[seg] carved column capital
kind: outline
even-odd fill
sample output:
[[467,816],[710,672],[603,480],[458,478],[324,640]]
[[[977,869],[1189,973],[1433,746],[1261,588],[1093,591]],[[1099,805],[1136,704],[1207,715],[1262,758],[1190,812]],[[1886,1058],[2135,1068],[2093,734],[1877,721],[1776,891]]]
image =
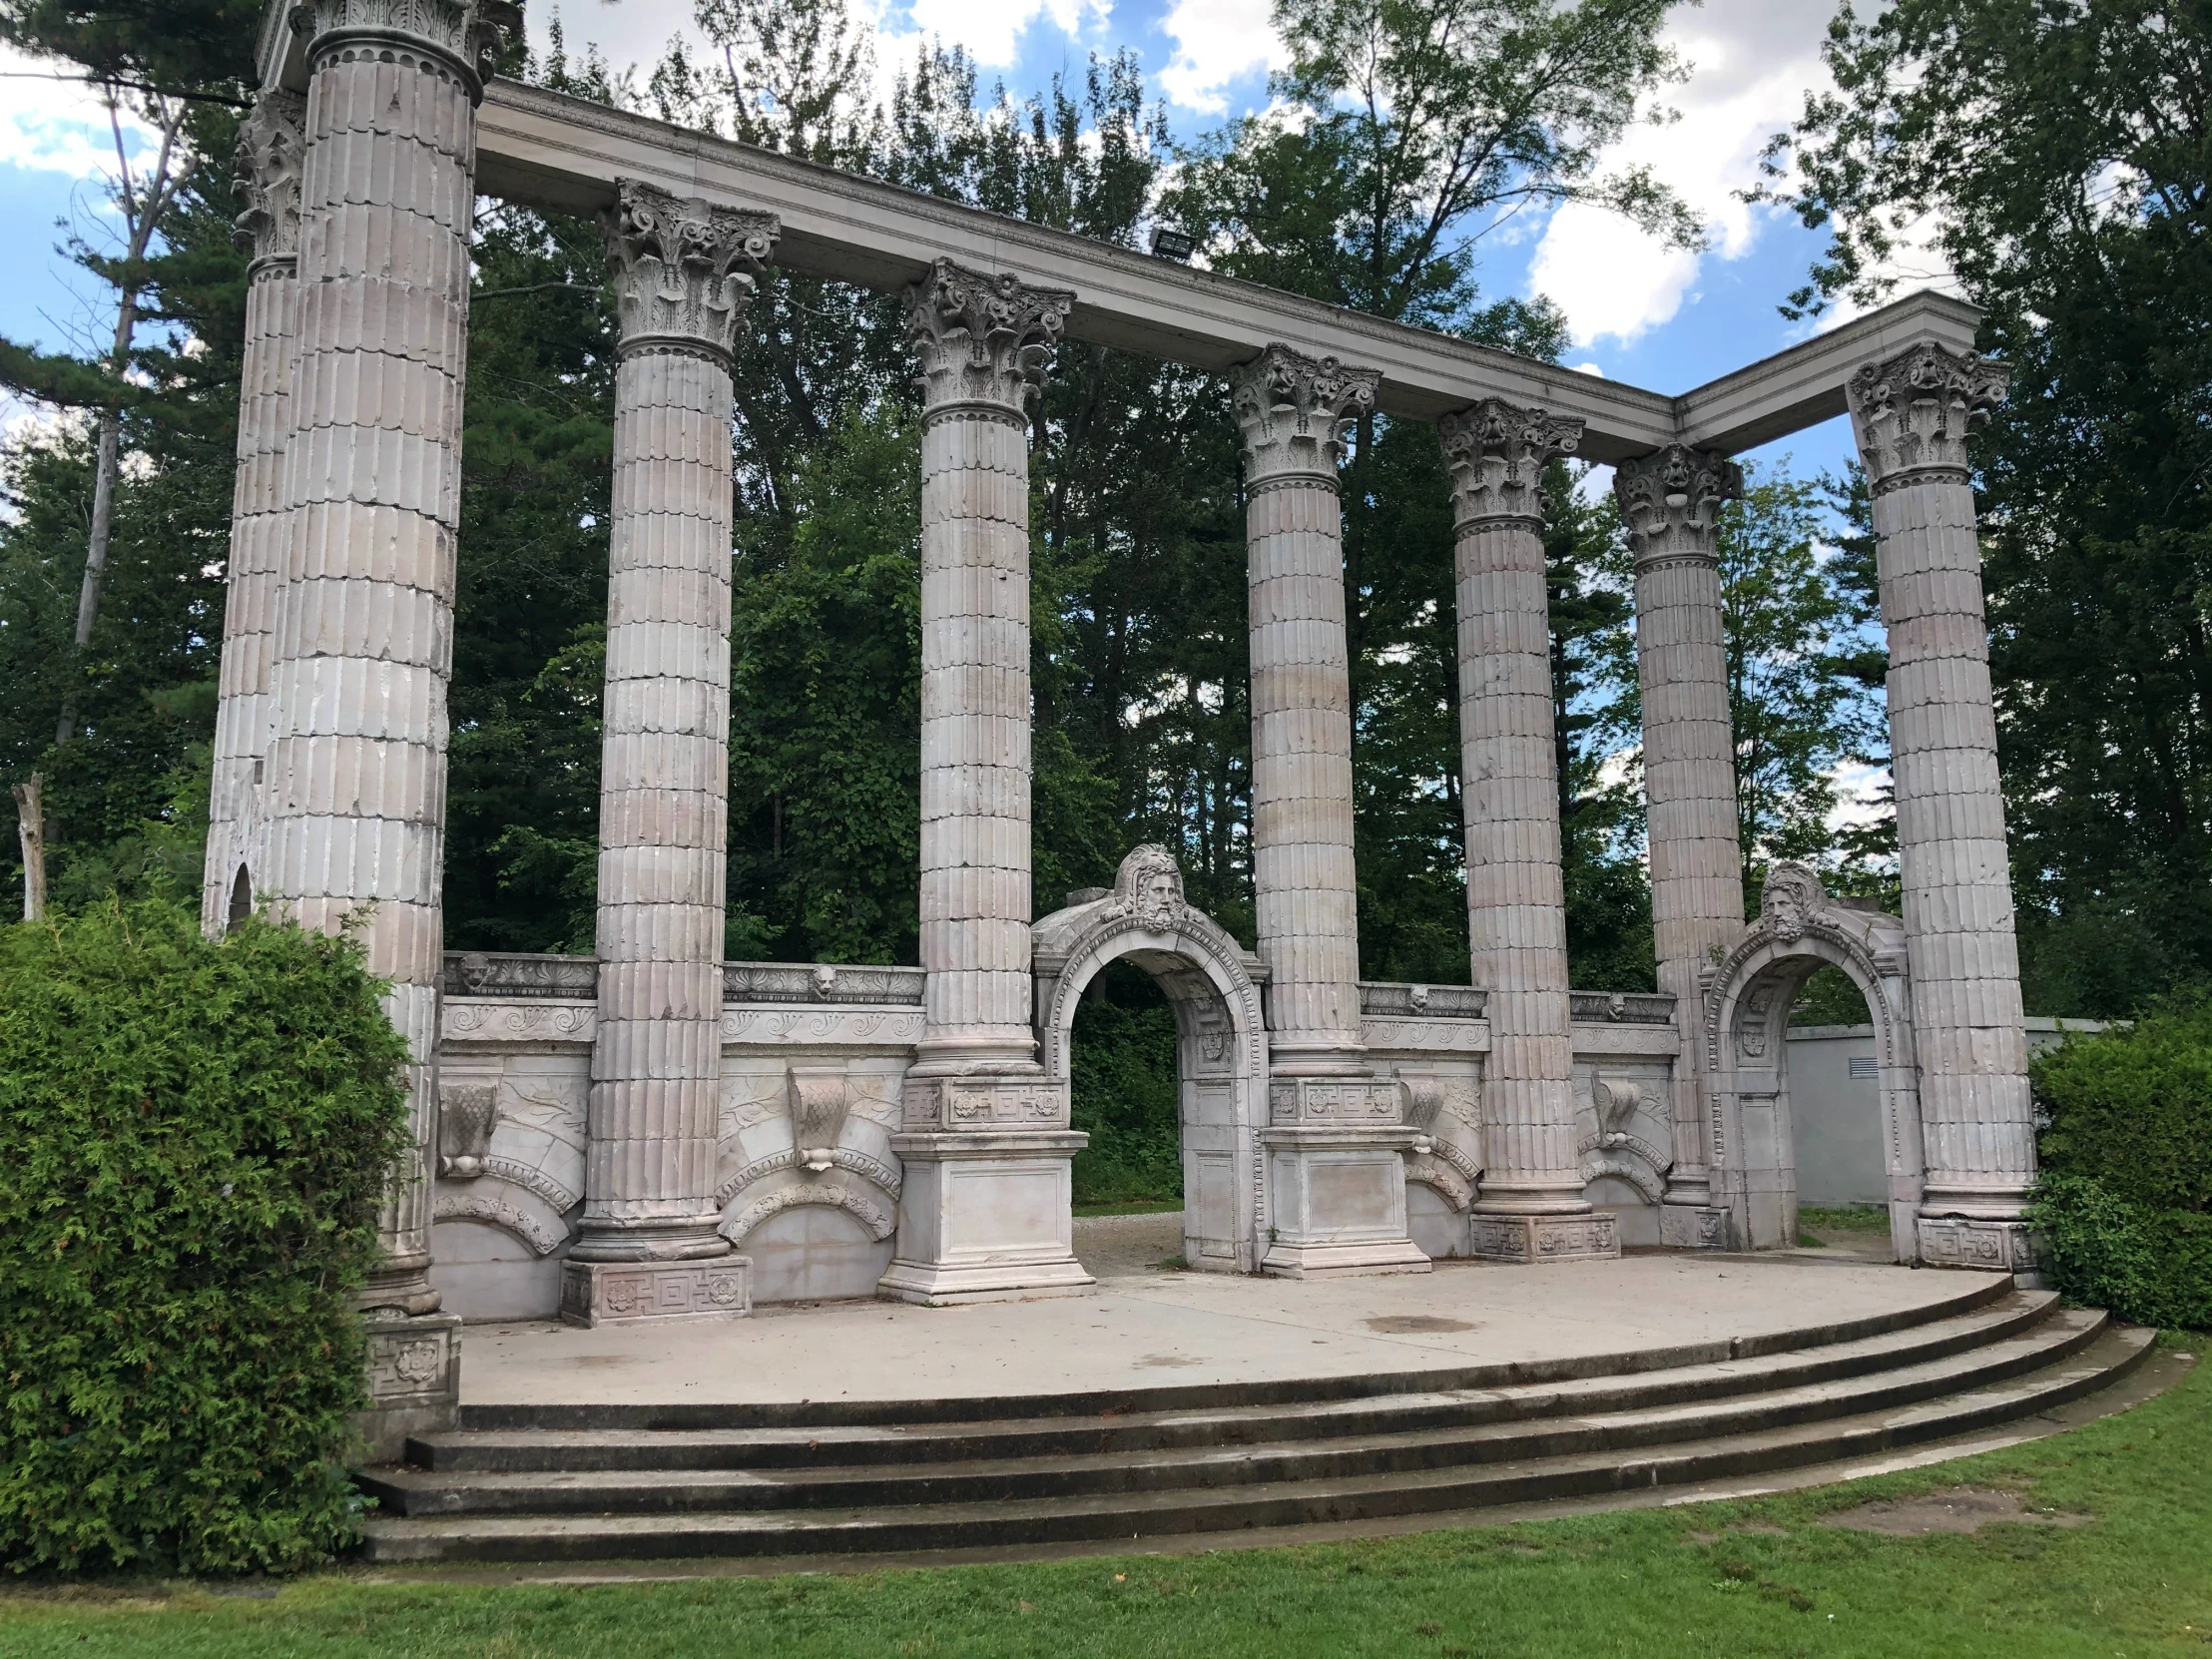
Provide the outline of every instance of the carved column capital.
[[1927,474],[1948,474],[1963,482],[1967,474],[1966,440],[2005,395],[2010,367],[1970,353],[1956,354],[1933,342],[1923,342],[1892,358],[1863,366],[1847,385],[1847,397],[1859,450],[1873,489],[1878,492]]
[[299,95],[273,88],[262,93],[238,134],[234,192],[246,205],[235,221],[238,243],[255,264],[297,259],[305,101]]
[[1712,534],[1722,505],[1743,495],[1744,479],[1740,466],[1721,454],[1672,443],[1648,455],[1618,464],[1613,485],[1637,562],[1664,555],[1713,557]]
[[521,33],[524,9],[518,0],[304,0],[288,13],[292,30],[306,38],[306,55],[311,66],[327,54],[349,48],[419,50],[443,61],[467,86],[472,99],[480,99],[482,89],[509,40]]
[[1437,426],[1452,487],[1455,525],[1501,519],[1538,520],[1541,512],[1540,479],[1549,462],[1577,451],[1585,423],[1581,419],[1554,415],[1540,408],[1524,408],[1492,398],[1444,415]]
[[1075,299],[1072,292],[1028,286],[1009,274],[980,273],[939,258],[926,278],[904,291],[907,332],[921,364],[917,384],[922,393],[925,415],[958,407],[983,408],[1020,419],[1041,383]]
[[734,350],[736,325],[756,287],[756,276],[770,262],[781,233],[780,221],[772,214],[715,208],[633,180],[620,180],[617,209],[604,217],[611,279],[616,290],[620,352],[671,350],[707,354],[726,366]]
[[1280,343],[1269,345],[1257,359],[1230,371],[1233,402],[1242,438],[1248,490],[1290,479],[1336,486],[1346,424],[1374,407],[1380,370],[1346,367],[1334,356],[1315,359]]

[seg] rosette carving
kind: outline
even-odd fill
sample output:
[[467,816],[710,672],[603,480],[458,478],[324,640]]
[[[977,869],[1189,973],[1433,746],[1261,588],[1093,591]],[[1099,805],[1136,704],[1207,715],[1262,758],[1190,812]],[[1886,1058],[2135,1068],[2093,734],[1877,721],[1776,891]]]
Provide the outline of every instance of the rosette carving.
[[1248,488],[1290,476],[1335,484],[1350,422],[1375,407],[1379,370],[1346,367],[1334,355],[1316,359],[1281,344],[1270,344],[1257,360],[1230,371],[1233,403],[1243,441]]
[[279,90],[263,92],[238,134],[234,191],[246,205],[234,222],[239,245],[257,262],[297,257],[305,102],[301,96]]
[[1540,408],[1524,408],[1492,398],[1447,414],[1437,424],[1452,487],[1455,522],[1461,525],[1496,519],[1539,520],[1541,509],[1540,487],[1544,468],[1553,460],[1577,452],[1585,423],[1579,419],[1551,414]]
[[2008,366],[1971,354],[1955,354],[1933,342],[1924,342],[1893,358],[1861,368],[1847,385],[1847,397],[1860,453],[1873,489],[1879,491],[1927,474],[1948,474],[1962,481],[1967,473],[1966,441],[2005,396],[2010,372]]
[[1028,286],[1009,274],[986,275],[939,258],[924,280],[904,290],[906,327],[921,364],[917,380],[926,413],[953,407],[980,405],[1019,416],[1025,412],[1052,357],[1075,299],[1072,292]]
[[621,351],[656,349],[703,351],[727,363],[734,348],[736,326],[781,236],[780,222],[775,215],[713,207],[697,199],[686,200],[639,181],[618,180],[618,207],[605,218],[610,276],[616,291]]
[[1712,556],[1711,537],[1723,504],[1743,494],[1744,480],[1740,466],[1722,455],[1673,443],[1646,456],[1618,465],[1613,485],[1628,531],[1631,549],[1638,560],[1670,553],[1698,552]]

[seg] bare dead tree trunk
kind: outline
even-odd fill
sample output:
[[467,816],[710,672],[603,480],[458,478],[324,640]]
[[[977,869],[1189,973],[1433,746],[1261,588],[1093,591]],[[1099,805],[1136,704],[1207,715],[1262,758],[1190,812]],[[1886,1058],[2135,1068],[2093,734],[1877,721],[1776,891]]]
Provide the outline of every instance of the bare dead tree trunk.
[[76,734],[83,667],[97,617],[112,536],[115,496],[119,470],[121,389],[130,364],[141,282],[138,275],[154,233],[175,192],[171,167],[187,106],[180,100],[174,110],[161,106],[162,140],[154,172],[142,191],[134,186],[121,131],[118,93],[111,86],[107,100],[119,164],[118,202],[124,214],[128,237],[114,335],[107,367],[117,389],[101,412],[97,451],[93,513],[73,638],[72,664],[56,726],[56,746],[67,745]]
[[46,881],[42,793],[43,777],[35,772],[25,782],[14,785],[12,792],[17,805],[19,836],[24,864],[24,920],[31,921],[43,919],[46,908]]

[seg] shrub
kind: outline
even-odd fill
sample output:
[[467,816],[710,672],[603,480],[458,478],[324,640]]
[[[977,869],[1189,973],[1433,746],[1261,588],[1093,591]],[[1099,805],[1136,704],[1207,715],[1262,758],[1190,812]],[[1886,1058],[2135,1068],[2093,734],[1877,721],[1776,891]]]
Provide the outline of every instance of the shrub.
[[2031,1217],[2045,1238],[2053,1281],[2069,1296],[2146,1324],[2212,1327],[2212,995],[2202,992],[2168,1001],[2126,1028],[2074,1035],[2031,1067],[2040,1124],[2038,1145],[2043,1171]]
[[18,1571],[140,1564],[194,1571],[292,1570],[321,1559],[355,1532],[357,1505],[346,1472],[351,1413],[365,1403],[362,1334],[348,1297],[375,1259],[375,1211],[385,1172],[403,1144],[402,1044],[382,1015],[357,945],[256,920],[212,943],[174,902],[108,903],[78,916],[0,928],[0,1558]]

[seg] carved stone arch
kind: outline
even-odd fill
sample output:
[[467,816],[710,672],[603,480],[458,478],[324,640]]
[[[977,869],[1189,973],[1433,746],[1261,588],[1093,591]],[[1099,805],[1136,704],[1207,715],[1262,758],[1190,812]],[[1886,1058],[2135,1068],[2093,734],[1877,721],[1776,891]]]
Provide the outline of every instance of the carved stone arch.
[[1185,900],[1179,868],[1166,848],[1145,844],[1123,859],[1114,888],[1070,896],[1078,901],[1040,920],[1033,929],[1035,1028],[1047,1081],[1064,1086],[1070,1078],[1072,1026],[1084,989],[1108,963],[1125,957],[1152,974],[1175,1011],[1185,1141],[1186,1195],[1202,1195],[1186,1208],[1186,1259],[1195,1270],[1256,1272],[1267,1220],[1266,1169],[1257,1131],[1267,1122],[1268,1041],[1258,985],[1266,970],[1228,932]]
[[[1769,873],[1760,918],[1704,978],[1700,1032],[1708,1076],[1705,1124],[1717,1202],[1728,1206],[1731,1245],[1752,1249],[1783,1242],[1771,1213],[1778,1195],[1788,1194],[1781,1230],[1794,1236],[1795,1170],[1789,1130],[1786,1039],[1790,1010],[1805,982],[1825,964],[1840,968],[1859,987],[1870,1010],[1877,1043],[1880,1104],[1895,1257],[1902,1262],[1916,1261],[1925,1164],[1904,924],[1896,917],[1839,903],[1807,866],[1784,862]],[[1762,1142],[1761,1109],[1774,1113],[1773,1143]]]
[[832,1179],[815,1180],[799,1179],[778,1183],[757,1183],[730,1203],[716,1231],[740,1248],[746,1236],[772,1216],[800,1206],[827,1206],[844,1210],[858,1220],[873,1242],[889,1239],[896,1228],[896,1200],[887,1199],[872,1182]]
[[536,1191],[491,1173],[463,1181],[438,1181],[432,1201],[432,1222],[465,1221],[491,1226],[513,1236],[539,1257],[551,1256],[566,1243],[572,1231],[567,1216]]

